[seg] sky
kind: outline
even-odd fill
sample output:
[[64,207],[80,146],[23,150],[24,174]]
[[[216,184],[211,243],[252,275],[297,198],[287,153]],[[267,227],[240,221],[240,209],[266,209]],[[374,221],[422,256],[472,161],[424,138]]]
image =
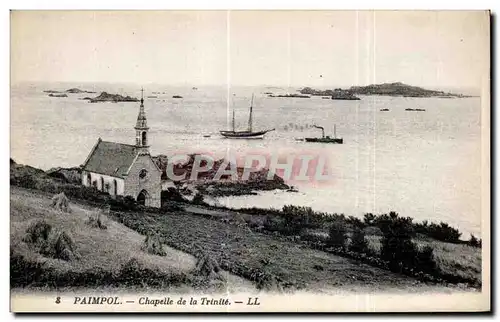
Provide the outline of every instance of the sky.
[[12,11],[11,16],[11,83],[27,81],[151,83],[181,85],[250,85],[335,87],[391,82],[403,82],[411,85],[433,87],[461,87],[478,88],[489,82],[489,16],[483,11],[151,11]]

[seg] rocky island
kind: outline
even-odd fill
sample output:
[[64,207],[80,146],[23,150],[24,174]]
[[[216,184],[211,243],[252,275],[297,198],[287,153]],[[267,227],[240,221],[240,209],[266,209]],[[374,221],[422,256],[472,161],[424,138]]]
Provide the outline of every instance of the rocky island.
[[401,97],[427,97],[450,98],[460,98],[473,97],[467,95],[444,92],[445,91],[430,90],[415,86],[408,85],[401,82],[391,83],[373,84],[365,86],[352,86],[348,89],[344,89],[338,88],[334,90],[326,89],[328,90],[317,90],[309,87],[305,87],[299,90],[300,93],[315,96],[329,96],[333,99],[344,100],[359,100],[359,98],[354,95],[375,95]]
[[443,91],[431,90],[425,89],[420,87],[408,85],[400,82],[393,83],[374,84],[366,86],[353,86],[348,90],[355,94],[362,95],[383,95],[388,96],[411,97],[441,97],[445,98],[458,97],[460,98],[465,97],[471,97],[465,95],[459,94],[447,93]]
[[[255,172],[251,172],[247,180],[242,179],[244,167],[237,167],[238,180],[234,181],[229,175],[224,175],[219,179],[215,180],[216,175],[220,168],[226,164],[224,159],[216,160],[211,170],[199,174],[197,181],[189,180],[194,163],[196,154],[191,154],[186,164],[174,166],[173,171],[175,175],[184,175],[186,179],[175,183],[179,186],[189,186],[205,195],[213,197],[248,195],[256,194],[256,191],[283,190],[287,190],[291,189],[280,176],[274,174],[271,180],[267,179],[269,169],[264,168]],[[154,161],[162,172],[162,179],[167,180],[166,170],[168,162],[167,156],[163,155],[153,156]],[[224,170],[230,170],[228,164]]]
[[74,94],[89,93],[97,93],[92,91],[81,90],[77,88],[72,88],[65,91],[49,90],[45,90],[42,92],[47,93],[53,94],[66,93]]
[[273,94],[269,94],[268,97],[288,98],[310,98],[310,96],[309,95],[291,94],[281,94],[275,95]]
[[359,100],[361,99],[357,97],[349,90],[344,90],[340,88],[338,88],[334,90],[326,89],[328,90],[316,90],[309,87],[305,87],[299,91],[302,94],[306,94],[314,96],[318,96],[329,97],[334,100]]
[[68,97],[68,95],[63,93],[63,94],[50,93],[48,96],[51,97]]
[[88,93],[97,93],[92,91],[81,90],[77,88],[72,88],[67,90],[64,92],[69,93],[75,94]]
[[124,96],[117,94],[111,94],[106,92],[102,92],[100,95],[94,98],[84,98],[89,100],[90,103],[107,102],[137,102],[140,101],[136,98],[135,98],[128,96]]

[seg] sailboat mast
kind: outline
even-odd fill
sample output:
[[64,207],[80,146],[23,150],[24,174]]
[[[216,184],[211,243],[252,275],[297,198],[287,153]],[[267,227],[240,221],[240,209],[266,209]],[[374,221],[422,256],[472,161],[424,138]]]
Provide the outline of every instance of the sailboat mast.
[[233,106],[232,117],[232,130],[234,133],[235,129],[235,111]]
[[334,123],[334,138],[336,138],[336,126]]
[[248,125],[248,131],[251,132],[252,132],[252,116],[253,104],[254,94],[252,94],[252,98],[251,102],[249,118]]

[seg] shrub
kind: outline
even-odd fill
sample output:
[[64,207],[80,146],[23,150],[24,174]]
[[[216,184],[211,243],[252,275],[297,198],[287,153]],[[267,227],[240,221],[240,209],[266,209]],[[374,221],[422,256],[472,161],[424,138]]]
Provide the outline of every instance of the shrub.
[[471,236],[469,240],[467,242],[468,245],[474,247],[481,247],[482,242],[481,239],[476,238],[472,233]]
[[148,234],[145,239],[141,249],[146,252],[153,255],[164,256],[167,254],[163,248],[161,238],[157,235],[156,234],[152,234],[152,235]]
[[165,202],[171,200],[169,201],[185,202],[188,200],[184,198],[184,197],[179,191],[179,190],[173,187],[169,187],[167,190],[163,190],[161,193],[161,198],[162,204]]
[[283,221],[280,217],[272,215],[267,215],[264,220],[263,223],[264,229],[265,229],[272,232],[273,231],[280,231],[282,230],[284,226]]
[[447,223],[442,222],[438,225],[433,223],[429,225],[428,231],[427,235],[438,240],[444,241],[447,242],[458,242],[460,238],[461,234],[458,230],[448,225]]
[[203,194],[199,193],[196,193],[192,200],[192,203],[198,205],[206,205],[206,201],[205,203]]
[[11,249],[10,254],[10,281],[11,287],[23,287],[28,285],[37,280],[42,276],[44,271],[43,267],[43,263],[35,261],[30,261],[26,259],[23,255],[17,254]]
[[374,225],[374,223],[376,216],[371,213],[366,213],[364,216],[364,222],[366,226],[370,226]]
[[309,207],[304,207],[289,205],[283,207],[280,215],[284,220],[282,229],[280,231],[288,235],[300,235],[303,229],[312,229],[319,228],[326,220],[326,214],[319,212],[315,212]]
[[360,229],[365,227],[364,223],[360,219],[353,216],[349,216],[346,221],[352,228],[357,229],[359,228]]
[[369,253],[368,243],[366,239],[365,238],[365,234],[363,230],[359,228],[358,228],[353,231],[353,232],[349,246],[349,250],[354,252],[363,253]]
[[346,244],[347,238],[347,231],[345,223],[338,221],[332,223],[329,229],[329,237],[327,241],[327,245],[334,247],[340,247],[344,248]]
[[418,260],[416,267],[420,270],[424,271],[425,272],[431,272],[435,271],[437,266],[434,258],[433,249],[431,246],[424,246],[423,248],[419,249],[417,256],[417,262]]
[[433,255],[433,247],[427,246],[420,250],[412,240],[412,237],[416,234],[410,217],[400,217],[395,213],[390,213],[389,216],[385,215],[381,216],[379,223],[381,229],[383,233],[381,252],[381,258],[389,262],[389,267],[392,271],[401,272],[405,269],[415,269],[424,271],[430,273],[434,273],[436,266]]

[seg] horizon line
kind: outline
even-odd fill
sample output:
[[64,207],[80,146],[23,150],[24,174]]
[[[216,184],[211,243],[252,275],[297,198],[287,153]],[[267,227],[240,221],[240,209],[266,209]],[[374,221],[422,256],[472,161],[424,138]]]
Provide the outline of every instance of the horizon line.
[[[449,89],[453,88],[458,89],[475,89],[479,90],[482,88],[478,86],[470,86],[465,85],[461,86],[433,85],[422,85],[418,84],[416,85],[399,81],[382,81],[382,82],[359,84],[345,84],[315,85],[307,84],[305,83],[301,85],[291,84],[230,84],[230,87],[266,87],[289,88],[301,88],[305,87],[318,88],[332,88],[330,89],[338,88],[360,86],[401,83],[405,85],[414,86],[424,88],[444,89],[448,88]],[[202,86],[209,87],[227,87],[228,83],[221,83],[217,84],[213,83],[209,84],[197,84],[193,82],[177,83],[147,82],[117,81],[89,81],[91,80],[83,81],[75,81],[71,80],[55,81],[33,80],[20,80],[22,81],[10,82],[10,86],[18,84],[31,83],[49,83],[72,84],[78,83],[85,84],[117,84],[138,85],[142,84],[143,86],[152,85],[159,86],[157,85],[180,87],[190,86],[191,87],[198,87]]]

